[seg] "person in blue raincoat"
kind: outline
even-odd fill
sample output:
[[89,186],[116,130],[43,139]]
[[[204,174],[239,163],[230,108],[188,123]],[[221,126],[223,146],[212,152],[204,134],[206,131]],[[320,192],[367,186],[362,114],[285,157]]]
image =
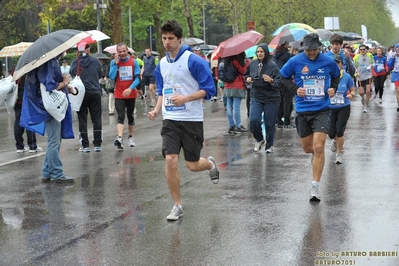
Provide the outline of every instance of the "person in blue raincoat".
[[[47,62],[26,74],[25,87],[22,106],[20,125],[25,128],[43,135],[47,130],[48,141],[48,145],[44,160],[42,167],[42,182],[70,183],[74,182],[74,179],[65,175],[63,171],[62,163],[60,159],[59,152],[61,144],[62,132],[68,131],[73,133],[72,124],[72,113],[69,105],[64,121],[59,122],[48,113],[44,107],[40,91],[40,83],[44,84],[47,91],[67,89],[69,93],[73,93],[73,88],[67,85],[69,82],[69,75],[63,77],[59,66],[58,57],[56,57]],[[71,123],[63,123],[68,120]]]

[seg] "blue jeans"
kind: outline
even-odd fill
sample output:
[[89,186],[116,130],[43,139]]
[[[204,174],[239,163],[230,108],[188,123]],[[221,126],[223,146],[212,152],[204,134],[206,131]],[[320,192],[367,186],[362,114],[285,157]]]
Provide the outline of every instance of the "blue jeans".
[[252,100],[251,99],[250,106],[250,131],[253,135],[256,141],[259,142],[263,140],[262,127],[261,128],[262,122],[262,113],[264,113],[264,121],[266,132],[266,149],[268,149],[274,145],[274,136],[276,128],[275,125],[279,108],[280,102],[274,102],[262,103]]
[[233,97],[226,97],[227,104],[226,105],[227,111],[227,115],[229,126],[230,127],[235,127],[237,128],[241,127],[241,119],[240,110],[241,98]]
[[48,145],[42,167],[42,177],[45,178],[57,179],[61,178],[65,176],[63,170],[62,163],[60,159],[59,154],[61,143],[61,123],[53,118],[46,122],[46,128],[48,140]]

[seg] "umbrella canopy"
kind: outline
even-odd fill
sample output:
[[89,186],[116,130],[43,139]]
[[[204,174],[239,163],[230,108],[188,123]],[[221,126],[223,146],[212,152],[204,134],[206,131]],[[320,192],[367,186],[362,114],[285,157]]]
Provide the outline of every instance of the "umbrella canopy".
[[310,26],[306,24],[300,23],[290,23],[283,25],[280,27],[274,32],[273,32],[272,36],[275,36],[283,31],[291,29],[295,29],[299,28],[308,30],[308,31],[316,33],[316,30]]
[[204,44],[204,40],[194,37],[186,37],[188,38],[183,38],[181,42],[181,45],[189,45],[187,46],[195,45]]
[[19,43],[14,45],[3,47],[3,48],[0,52],[0,57],[9,57],[18,56],[22,55],[25,50],[31,45],[34,43],[32,42],[21,42]]
[[[255,56],[256,56],[256,52],[258,45],[255,45],[245,50],[246,57],[251,58]],[[270,53],[273,52],[274,49],[272,47],[268,46],[268,49]]]
[[356,33],[352,32],[334,31],[336,32],[332,32],[338,34],[342,36],[344,41],[359,41],[363,40],[363,37]]
[[94,53],[96,54],[91,54],[91,56],[98,59],[109,60],[111,59],[106,55],[101,53]]
[[213,50],[217,48],[217,46],[213,45],[201,44],[203,45],[199,45],[200,49],[203,50]]
[[[104,51],[112,54],[116,54],[117,52],[117,48],[116,50],[117,45],[111,45],[113,46],[109,46],[102,50]],[[132,48],[128,47],[128,51],[131,53],[135,53],[135,52]]]
[[316,32],[323,41],[325,41],[329,40],[329,39],[333,34],[330,30],[324,29],[316,29]]
[[219,44],[219,45],[215,50],[212,55],[213,58],[217,55],[223,58],[235,55],[237,55],[249,48],[257,44],[263,37],[263,35],[255,31],[247,31],[249,32],[241,33],[226,40]]
[[63,29],[43,36],[36,40],[22,55],[19,59],[15,69],[13,80],[17,80],[19,78],[24,74],[29,72],[45,63],[59,55],[83,39],[91,35],[81,31],[69,29]]
[[299,29],[291,29],[283,31],[275,36],[271,41],[270,44],[269,42],[270,47],[275,48],[279,45],[283,44],[287,42],[293,42],[303,38],[306,34],[310,33],[310,31],[305,29],[301,29],[297,28]]
[[84,42],[88,44],[96,43],[96,42],[108,39],[110,39],[110,37],[102,32],[98,30],[88,30],[90,31],[85,31],[85,32],[90,34],[90,36],[85,38],[81,41],[76,44],[76,47],[78,47],[80,43]]

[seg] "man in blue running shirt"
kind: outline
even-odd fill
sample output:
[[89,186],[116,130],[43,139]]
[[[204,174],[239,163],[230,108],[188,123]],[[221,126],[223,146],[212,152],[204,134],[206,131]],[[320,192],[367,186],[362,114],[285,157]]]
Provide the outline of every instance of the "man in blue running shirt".
[[[310,33],[304,36],[303,45],[304,52],[290,59],[283,67],[280,71],[283,84],[295,92],[295,96],[296,102],[295,107],[297,114],[295,121],[298,133],[301,139],[302,146],[305,153],[313,153],[312,162],[313,179],[310,194],[310,201],[320,202],[319,184],[324,166],[325,159],[324,150],[326,138],[329,130],[331,113],[330,106],[330,97],[334,96],[339,84],[340,76],[340,71],[337,65],[332,58],[324,54],[320,53],[319,49],[322,44],[317,33]],[[291,81],[294,77],[294,82]]]

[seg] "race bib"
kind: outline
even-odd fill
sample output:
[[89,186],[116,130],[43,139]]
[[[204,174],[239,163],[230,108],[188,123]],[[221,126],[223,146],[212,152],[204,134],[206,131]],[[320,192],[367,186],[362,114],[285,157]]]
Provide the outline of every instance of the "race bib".
[[338,91],[332,99],[331,97],[331,104],[334,105],[343,105],[344,103],[344,97],[343,93],[338,93]]
[[376,64],[377,73],[378,72],[380,72],[384,70],[384,64],[378,64],[380,63]]
[[183,95],[182,88],[180,87],[173,87],[169,88],[164,88],[163,91],[163,100],[165,108],[168,111],[172,111],[185,110],[186,108],[185,104],[180,106],[175,106],[171,99],[173,96],[182,95]]
[[119,76],[120,80],[133,80],[133,73],[132,66],[123,66],[119,68]]
[[325,96],[324,87],[324,80],[311,79],[309,80],[305,80],[303,84],[304,84],[305,94],[304,100],[307,101],[318,101],[323,100]]

